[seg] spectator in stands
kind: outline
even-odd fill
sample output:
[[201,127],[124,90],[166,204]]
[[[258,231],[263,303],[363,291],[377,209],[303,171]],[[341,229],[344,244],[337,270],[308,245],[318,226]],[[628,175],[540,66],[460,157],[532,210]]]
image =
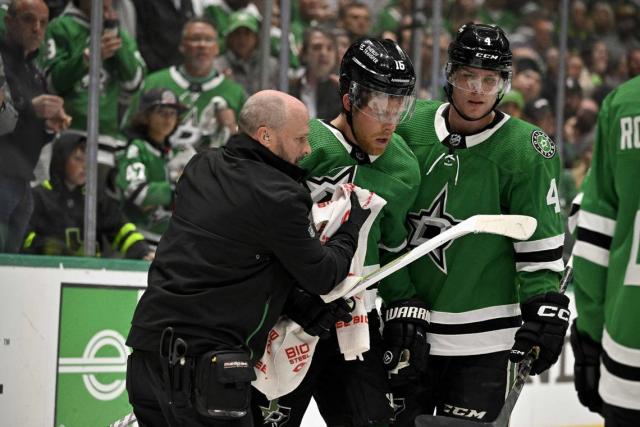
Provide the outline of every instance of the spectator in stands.
[[369,7],[364,3],[353,1],[340,8],[339,13],[339,20],[338,25],[347,31],[351,42],[370,34],[371,28],[371,19]]
[[[31,254],[83,256],[84,207],[85,203],[84,185],[86,181],[85,164],[85,149],[86,137],[84,132],[73,131],[64,133],[54,142],[50,167],[50,180],[45,181],[33,190],[34,208],[29,224],[29,232],[23,246],[23,252]],[[103,194],[99,196],[97,204],[97,216],[96,233],[100,241],[103,237],[113,244],[113,249],[121,256],[129,258],[151,259],[153,255],[143,237],[133,224],[126,222],[116,201]]]
[[186,110],[185,106],[178,102],[176,95],[171,90],[159,87],[148,90],[141,95],[137,113],[133,116],[129,132],[129,141],[126,151],[118,160],[118,171],[117,184],[122,193],[125,214],[139,228],[155,235],[152,241],[159,241],[159,237],[166,229],[170,216],[173,193],[172,185],[167,170],[167,164],[170,153],[169,137],[177,127],[180,114]]
[[524,99],[521,93],[516,90],[512,89],[503,96],[499,104],[499,110],[513,117],[522,118],[525,105]]
[[565,91],[565,105],[564,114],[565,120],[575,115],[583,98],[583,92],[581,86],[578,81],[569,78],[566,82]]
[[51,132],[57,132],[68,127],[71,119],[65,112],[63,99],[57,96],[46,94],[46,85],[44,77],[36,64],[35,59],[38,55],[38,49],[43,40],[48,21],[48,8],[42,0],[11,0],[5,18],[6,30],[5,38],[0,41],[0,49],[7,85],[3,85],[3,99],[10,91],[14,109],[5,101],[0,108],[0,151],[0,252],[18,252],[33,208],[33,202],[29,183],[33,178],[33,171],[42,148],[52,137]]
[[550,102],[544,98],[538,98],[530,103],[526,104],[523,113],[524,119],[537,126],[543,130],[551,139],[555,140],[556,130],[554,114]]
[[340,113],[339,100],[340,102],[338,76],[332,73],[336,64],[336,42],[329,31],[320,27],[311,27],[305,31],[301,53],[304,66],[303,75],[290,81],[290,94],[303,102],[308,109],[310,118],[331,119]]
[[[257,17],[245,12],[234,12],[230,18],[230,24],[225,36],[226,52],[215,60],[215,67],[240,84],[246,91],[250,95],[260,90],[260,79],[262,68],[259,49],[260,25]],[[269,57],[268,66],[268,88],[275,88],[277,80],[278,62],[275,58]]]
[[194,8],[191,0],[134,0],[137,23],[137,31],[136,38],[140,51],[150,72],[165,68],[180,63],[182,59],[178,47],[180,39],[180,34],[185,22],[194,17]]
[[305,32],[308,28],[321,26],[328,27],[334,26],[336,18],[336,8],[331,6],[328,0],[299,0],[298,6],[293,8],[291,27],[291,31],[295,36],[296,40],[302,40]]
[[530,103],[537,99],[540,95],[542,86],[542,72],[538,63],[534,60],[530,58],[519,58],[514,61],[514,74],[512,87],[523,95],[526,103]]
[[595,139],[595,126],[599,109],[598,105],[593,99],[585,98],[581,100],[575,115],[566,119],[564,126],[564,154],[565,164],[572,166],[580,157],[584,150],[593,146]]
[[[125,93],[131,93],[139,88],[145,73],[145,65],[137,49],[135,41],[123,30],[118,25],[118,17],[112,6],[112,0],[103,0],[104,28],[101,40],[102,65],[100,86],[99,149],[98,187],[103,189],[115,165],[115,151],[124,147],[126,143],[119,133],[118,99]],[[68,112],[73,116],[72,128],[85,131],[87,127],[87,115],[89,75],[89,44],[91,0],[71,0],[61,15],[52,21],[49,26],[47,43],[49,48],[49,54],[46,63],[48,78],[54,90],[65,99]]]
[[[252,14],[257,17],[261,15],[255,3],[249,0],[203,0],[203,17],[208,19],[212,22],[218,33],[225,34],[230,23],[230,17],[234,12],[241,11]],[[221,51],[225,51],[220,40]]]
[[[245,100],[245,91],[241,86],[217,71],[213,64],[218,52],[217,33],[210,21],[202,18],[195,18],[188,21],[183,28],[180,49],[184,57],[184,63],[151,73],[143,82],[143,90],[161,87],[166,88],[175,93],[180,101],[189,110],[181,118],[177,129],[170,137],[172,151],[168,165],[171,180],[175,183],[185,165],[196,152],[211,147],[217,147],[223,145],[231,134],[236,132],[236,117]],[[132,101],[126,116],[125,124],[130,124],[131,119],[138,110],[140,92]]]
[[331,29],[331,33],[336,41],[336,66],[335,70],[336,75],[339,71],[340,62],[349,46],[351,45],[350,40],[348,33],[344,29],[335,27]]
[[628,78],[632,78],[640,74],[640,48],[634,48],[629,50],[627,56],[627,60]]
[[619,42],[622,49],[639,48],[640,46],[640,37],[638,34],[638,27],[640,23],[638,7],[632,4],[621,4],[616,9],[616,26]]
[[574,0],[571,4],[569,25],[568,32],[568,47],[575,51],[581,52],[585,50],[593,38],[593,28],[592,21],[589,16],[587,4],[582,0]]

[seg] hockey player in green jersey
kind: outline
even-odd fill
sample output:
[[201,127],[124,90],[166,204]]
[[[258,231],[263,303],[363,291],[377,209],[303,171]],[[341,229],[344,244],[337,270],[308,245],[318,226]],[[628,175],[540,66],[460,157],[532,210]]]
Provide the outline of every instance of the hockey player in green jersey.
[[[410,231],[409,246],[414,247],[452,226],[476,214],[520,214],[536,217],[538,226],[529,241],[515,242],[502,236],[484,235],[468,236],[444,245],[407,267],[419,297],[432,310],[427,334],[430,350],[426,376],[406,387],[394,387],[393,394],[397,408],[396,424],[410,426],[417,415],[426,413],[488,422],[494,420],[503,404],[508,382],[509,362],[519,362],[537,346],[540,352],[531,369],[534,375],[545,371],[556,361],[561,351],[568,323],[568,298],[557,291],[564,265],[561,257],[564,239],[563,226],[557,189],[560,165],[554,142],[538,128],[495,109],[510,84],[512,57],[507,38],[499,27],[472,23],[461,26],[449,47],[449,60],[446,67],[448,102],[418,101],[413,119],[398,126],[397,133],[403,137],[418,159],[422,177],[420,190],[408,216]],[[397,358],[388,357],[390,368],[396,368]],[[404,367],[396,375],[403,376]]]
[[[137,91],[146,73],[146,67],[139,53],[134,38],[118,27],[117,15],[110,0],[103,1],[104,28],[101,43],[102,66],[100,73],[99,162],[99,185],[103,186],[111,168],[115,166],[115,152],[124,147],[126,143],[119,133],[118,120],[119,97]],[[45,69],[48,80],[54,91],[64,98],[66,111],[74,118],[70,127],[80,130],[86,130],[89,93],[89,70],[90,0],[73,0],[67,4],[62,14],[51,21],[48,27],[46,40],[47,50]]]
[[[172,147],[177,150],[183,149],[189,151],[219,146],[225,143],[230,134],[235,132],[237,126],[236,117],[245,101],[245,91],[240,85],[227,78],[213,67],[213,62],[218,53],[218,33],[209,20],[194,18],[185,23],[179,50],[184,56],[183,64],[169,67],[151,74],[145,79],[142,86],[143,90],[159,87],[167,88],[176,93],[180,102],[189,109],[182,117],[178,128],[171,138]],[[125,118],[125,122],[129,121],[133,113],[137,112],[138,96],[133,99]]]
[[[329,201],[337,185],[349,182],[378,194],[387,202],[369,232],[364,274],[368,273],[398,255],[406,246],[407,233],[405,218],[418,188],[420,179],[417,161],[402,139],[394,133],[397,124],[411,115],[415,101],[415,74],[410,59],[395,42],[365,37],[352,44],[343,57],[340,72],[340,88],[342,112],[331,121],[314,120],[310,122],[309,142],[313,152],[299,163],[308,172],[307,185],[315,202]],[[330,330],[317,345],[309,371],[301,384],[291,393],[279,398],[276,405],[269,407],[264,396],[260,396],[261,411],[253,414],[268,423],[279,417],[279,425],[299,426],[312,396],[315,400],[322,416],[328,425],[360,426],[390,423],[393,418],[387,372],[382,362],[383,338],[380,333],[380,318],[375,308],[376,290],[368,290],[365,299],[371,349],[362,354],[362,360],[346,360],[339,347],[334,319],[328,323]],[[323,317],[317,315],[323,305],[330,314],[340,311],[323,304],[320,298],[293,292],[284,312],[311,333]],[[421,308],[426,318],[427,311],[424,303],[411,299],[416,293],[405,271],[391,277],[380,286],[379,293],[388,305]],[[421,338],[422,347],[426,346],[425,328],[427,319],[419,319],[415,328]],[[415,319],[403,319],[412,325]],[[398,329],[403,322],[398,318]],[[294,305],[296,310],[287,310]]]
[[596,139],[591,168],[583,187],[583,196],[578,217],[577,240],[574,249],[574,269],[575,300],[578,316],[571,328],[571,342],[575,357],[575,385],[580,401],[592,411],[602,413],[606,426],[625,427],[637,426],[640,421],[640,313],[640,190],[640,95],[640,77],[636,77],[616,88],[604,101],[598,117]]
[[142,94],[138,113],[134,116],[129,132],[129,144],[118,160],[118,169],[117,184],[122,193],[124,210],[129,219],[141,229],[147,231],[147,238],[157,243],[161,234],[165,231],[169,221],[173,196],[172,186],[167,170],[168,155],[170,151],[169,137],[176,129],[180,113],[186,108],[177,101],[177,97],[172,91],[162,88],[153,88]]

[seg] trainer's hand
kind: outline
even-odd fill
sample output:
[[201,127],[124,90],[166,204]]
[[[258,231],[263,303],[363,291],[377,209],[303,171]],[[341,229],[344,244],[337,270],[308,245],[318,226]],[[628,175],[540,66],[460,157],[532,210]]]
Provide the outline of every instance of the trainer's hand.
[[580,402],[592,412],[602,413],[602,406],[603,402],[598,390],[600,375],[600,357],[602,352],[602,348],[601,344],[591,339],[588,335],[580,333],[577,329],[575,319],[571,327],[570,340],[575,359],[574,368],[574,385],[578,395]]
[[350,195],[351,208],[348,220],[351,223],[355,225],[359,228],[364,224],[371,212],[369,208],[366,209],[361,206],[355,191],[352,191]]
[[326,303],[318,296],[310,293],[298,287],[294,287],[289,294],[282,313],[296,322],[310,335],[317,336],[323,339],[330,337],[332,329],[338,321],[349,322],[352,320],[351,311],[354,307],[349,303],[353,301],[340,298],[330,303]]
[[426,372],[427,362],[430,346],[427,341],[426,336],[429,324],[428,319],[428,310],[425,303],[415,298],[395,302],[384,305],[382,309],[382,315],[384,322],[383,334],[384,346],[383,363],[389,372],[389,376],[392,387],[397,387],[406,385],[416,381]]
[[522,316],[524,323],[516,333],[514,344],[510,352],[509,359],[515,363],[522,361],[535,347],[539,347],[539,355],[532,363],[531,375],[536,375],[546,370],[556,362],[563,348],[565,334],[568,328],[570,313],[568,309],[569,299],[566,295],[555,292],[549,292],[531,298],[521,305]]

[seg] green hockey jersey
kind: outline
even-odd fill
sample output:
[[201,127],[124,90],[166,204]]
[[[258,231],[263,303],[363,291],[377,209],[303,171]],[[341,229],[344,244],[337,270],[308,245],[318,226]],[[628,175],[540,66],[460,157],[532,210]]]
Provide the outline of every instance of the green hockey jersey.
[[[86,130],[89,93],[89,67],[84,58],[84,52],[89,46],[90,24],[87,18],[73,3],[69,3],[61,15],[51,21],[47,29],[46,43],[47,49],[45,68],[49,82],[55,92],[64,98],[64,108],[73,119],[71,128]],[[100,135],[119,136],[118,100],[122,93],[133,92],[137,90],[142,82],[146,71],[146,67],[133,38],[123,31],[119,30],[118,34],[122,41],[122,45],[113,56],[103,61],[100,73],[99,127]]]
[[577,221],[577,241],[574,248],[574,272],[575,300],[578,313],[577,328],[602,344],[604,353],[602,359],[599,391],[604,401],[612,405],[635,410],[640,410],[640,338],[640,231],[640,76],[617,87],[604,101],[598,117],[596,139],[590,172],[583,186],[583,195]]
[[[337,185],[351,183],[380,195],[387,202],[371,227],[365,259],[365,274],[398,256],[406,246],[407,230],[405,224],[406,214],[418,189],[420,178],[416,159],[401,138],[394,134],[383,154],[378,156],[368,155],[356,146],[351,145],[340,131],[328,123],[318,120],[311,120],[310,125],[309,141],[312,149],[312,153],[301,161],[300,166],[310,172],[306,182],[314,202],[329,200]],[[408,298],[416,294],[405,270],[391,276],[380,285],[379,294],[386,301]]]
[[170,207],[173,192],[167,171],[167,162],[165,153],[156,146],[143,139],[134,138],[129,144],[126,150],[118,159],[118,173],[116,182],[123,196],[125,213],[132,222],[142,229],[160,234],[164,232],[168,223]]
[[190,146],[197,148],[219,146],[225,143],[229,135],[225,133],[225,129],[218,124],[216,114],[220,109],[231,108],[237,117],[246,97],[244,88],[213,69],[209,76],[202,78],[195,78],[190,76],[179,66],[173,66],[151,74],[144,80],[141,90],[132,100],[125,118],[125,122],[131,119],[138,107],[140,93],[151,88],[163,87],[172,90],[178,97],[180,102],[188,108],[187,112],[182,115],[178,128],[171,137],[170,141],[173,147]]
[[510,349],[521,320],[519,303],[544,292],[558,289],[560,274],[563,270],[562,252],[564,237],[558,189],[560,162],[554,142],[539,129],[523,121],[498,112],[492,124],[476,134],[463,136],[449,131],[447,116],[449,105],[434,101],[418,101],[414,115],[410,120],[398,126],[396,132],[402,136],[418,159],[422,177],[420,189],[408,217],[410,229],[409,247],[417,246],[446,229],[476,214],[515,214],[528,215],[537,219],[537,228],[530,240],[522,242],[496,235],[480,234],[461,237],[444,245],[408,266],[409,272],[418,294],[432,310],[429,338],[432,355],[465,355],[482,354]]

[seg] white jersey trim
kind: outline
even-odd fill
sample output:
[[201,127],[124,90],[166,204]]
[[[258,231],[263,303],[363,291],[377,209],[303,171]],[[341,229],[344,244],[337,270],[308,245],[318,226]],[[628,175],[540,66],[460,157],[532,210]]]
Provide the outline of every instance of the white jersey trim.
[[625,346],[615,342],[608,333],[605,327],[603,332],[602,343],[603,348],[609,356],[610,358],[619,363],[640,369],[640,350]]
[[[507,114],[503,112],[503,119],[490,128],[476,134],[469,135],[465,135],[465,141],[468,148],[479,144],[487,140],[505,124],[511,117]],[[450,133],[446,126],[446,122],[443,116],[443,113],[450,104],[448,103],[444,103],[439,106],[435,114],[434,125],[436,133],[440,142],[444,141]]]
[[578,208],[576,212],[568,217],[568,229],[571,234],[573,234],[577,228],[580,211],[579,206],[580,207],[584,195],[583,191],[574,198],[571,205],[571,210],[575,206],[579,207]]
[[127,91],[135,91],[140,85],[143,79],[143,72],[142,67],[138,64],[136,67],[136,71],[134,77],[130,80],[122,83],[122,87]]
[[550,262],[516,262],[516,271],[521,272],[533,272],[543,270],[550,270],[556,272],[560,272],[564,271],[565,267],[564,263],[562,259],[560,259]]
[[509,304],[503,305],[495,306],[458,313],[431,311],[431,323],[448,324],[462,324],[479,322],[497,318],[518,316],[521,314],[519,304]]
[[407,245],[407,239],[405,238],[401,244],[399,246],[395,247],[388,247],[381,243],[379,243],[378,247],[385,250],[389,252],[395,253],[399,252],[404,249]]
[[[316,120],[320,123],[330,131],[343,146],[349,154],[353,149],[352,145],[347,142],[342,132],[338,129],[327,123],[322,120]],[[380,157],[380,155],[375,155],[367,154],[372,164],[376,159]]]
[[640,382],[623,379],[611,374],[601,362],[601,376],[599,384],[599,393],[604,401],[611,405],[634,410],[640,410]]
[[[603,267],[608,267],[609,263],[609,250],[600,247],[587,242],[582,241],[578,240],[575,245],[573,251],[573,255],[583,258],[587,260]],[[580,217],[582,217],[583,212],[581,212]]]
[[599,215],[583,210],[581,210],[578,219],[578,227],[584,228],[593,231],[609,236],[613,236],[615,229],[616,225],[616,221],[606,217]]
[[472,334],[446,335],[427,333],[427,340],[431,346],[430,354],[444,356],[463,356],[489,353],[508,350],[513,346],[515,334],[519,327],[510,328]]
[[561,234],[548,238],[530,241],[518,242],[514,242],[514,247],[515,251],[521,253],[525,253],[555,249],[564,245],[565,235]]

